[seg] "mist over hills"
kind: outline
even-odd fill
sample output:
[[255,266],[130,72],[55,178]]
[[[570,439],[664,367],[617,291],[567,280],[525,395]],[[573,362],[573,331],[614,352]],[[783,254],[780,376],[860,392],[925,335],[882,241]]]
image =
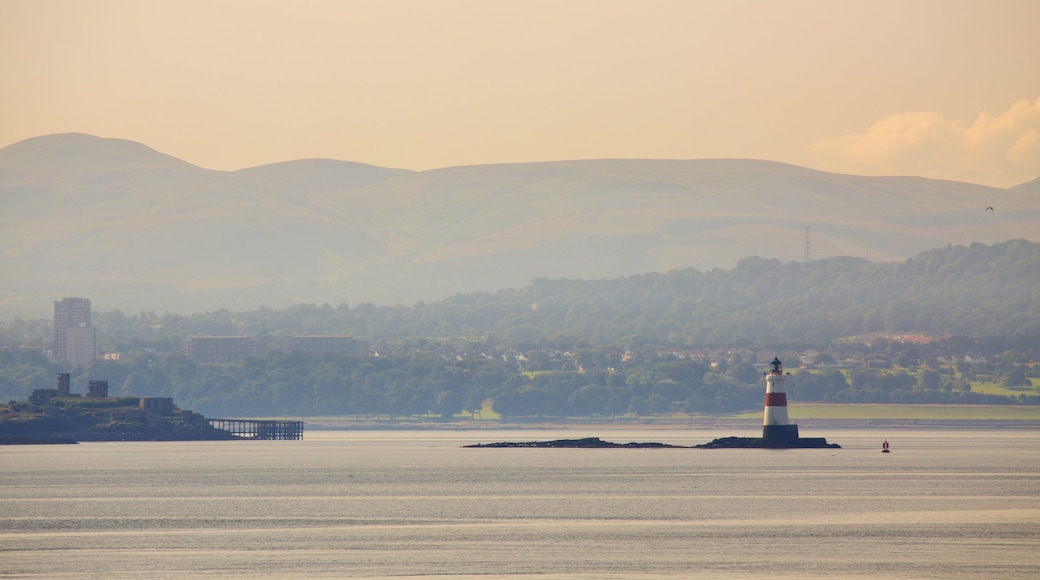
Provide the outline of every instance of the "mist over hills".
[[419,172],[324,159],[291,161],[229,172],[203,169],[131,141],[66,134],[33,138],[0,150],[0,318],[51,315],[52,301],[65,296],[89,296],[100,310],[195,312],[223,308],[246,310],[262,305],[278,308],[300,303],[372,302],[380,305],[435,300],[458,293],[521,287],[535,278],[606,278],[683,268],[730,268],[747,255],[800,261],[805,255],[805,227],[811,227],[812,257],[847,255],[894,262],[934,247],[1021,238],[1040,242],[1040,179],[1008,189],[912,177],[867,177],[833,174],[764,160],[595,160],[454,167]]

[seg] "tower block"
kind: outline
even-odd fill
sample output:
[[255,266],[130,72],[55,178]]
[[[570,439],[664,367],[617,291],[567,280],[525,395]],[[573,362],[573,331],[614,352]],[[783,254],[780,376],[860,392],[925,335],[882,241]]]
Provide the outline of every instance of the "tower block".
[[797,425],[789,423],[785,386],[785,376],[782,369],[782,361],[775,357],[766,376],[766,390],[764,408],[763,431],[763,441],[794,441],[799,439],[798,429]]

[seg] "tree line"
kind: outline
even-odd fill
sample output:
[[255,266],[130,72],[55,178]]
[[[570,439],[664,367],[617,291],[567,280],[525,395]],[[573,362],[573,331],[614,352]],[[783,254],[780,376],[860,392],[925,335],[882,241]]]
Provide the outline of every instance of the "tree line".
[[[212,416],[297,416],[334,415],[359,417],[450,417],[467,413],[478,418],[485,400],[493,401],[493,411],[505,417],[603,417],[660,415],[668,413],[723,414],[757,408],[763,399],[763,370],[738,354],[727,360],[692,359],[651,351],[634,353],[604,348],[567,355],[556,353],[524,360],[481,353],[447,355],[443,353],[416,351],[376,357],[278,352],[232,364],[198,364],[180,354],[140,352],[124,360],[101,360],[71,371],[81,393],[88,380],[108,379],[112,396],[171,396],[179,405]],[[1040,398],[1030,386],[1014,397],[973,392],[964,375],[980,376],[980,370],[1020,369],[1031,377],[1039,374],[1036,368],[1014,363],[1018,355],[1009,352],[1002,360],[965,366],[966,372],[955,377],[951,368],[926,368],[911,372],[904,369],[801,370],[790,375],[787,387],[793,401],[853,403],[1040,404]],[[5,399],[24,399],[32,388],[52,387],[56,373],[65,370],[37,351],[0,350],[0,392]],[[549,370],[531,371],[524,368],[538,367]]]

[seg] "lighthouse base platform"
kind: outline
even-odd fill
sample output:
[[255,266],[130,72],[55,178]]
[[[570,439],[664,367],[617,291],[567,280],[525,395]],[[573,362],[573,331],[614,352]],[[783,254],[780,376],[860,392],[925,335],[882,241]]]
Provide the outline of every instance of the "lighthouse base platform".
[[786,425],[764,425],[762,439],[769,441],[791,441],[799,439],[798,426],[795,424],[790,424]]
[[763,425],[763,436],[759,438],[739,437],[728,437],[716,439],[710,443],[694,446],[698,448],[715,449],[738,448],[781,449],[799,449],[822,448],[833,449],[841,447],[837,444],[828,443],[825,438],[803,438],[799,437],[798,427],[795,423],[785,425]]
[[743,448],[754,449],[813,449],[817,448],[832,449],[841,449],[840,445],[833,443],[828,443],[825,438],[802,438],[796,437],[786,439],[775,439],[744,437],[729,437],[719,438],[705,444],[696,445],[695,448],[710,449],[739,449]]

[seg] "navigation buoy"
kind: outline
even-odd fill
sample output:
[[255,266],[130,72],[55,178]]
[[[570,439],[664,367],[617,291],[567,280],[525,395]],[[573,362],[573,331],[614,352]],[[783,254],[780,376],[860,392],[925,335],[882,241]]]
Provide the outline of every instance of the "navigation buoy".
[[886,439],[883,443],[882,452],[883,453],[890,453],[889,444]]

